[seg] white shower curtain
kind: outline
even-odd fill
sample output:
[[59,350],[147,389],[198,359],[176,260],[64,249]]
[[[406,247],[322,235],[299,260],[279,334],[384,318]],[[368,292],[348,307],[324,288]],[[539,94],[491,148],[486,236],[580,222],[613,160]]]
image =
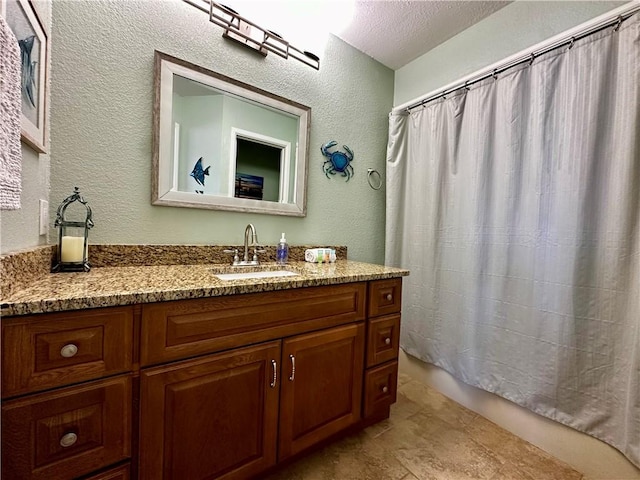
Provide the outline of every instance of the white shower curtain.
[[386,264],[411,269],[404,286],[401,346],[409,354],[439,366],[466,383],[497,394],[538,413],[606,441],[640,467],[640,15],[634,15],[615,31],[612,27],[576,42],[573,47],[556,50],[499,76],[405,114],[391,114],[387,166]]

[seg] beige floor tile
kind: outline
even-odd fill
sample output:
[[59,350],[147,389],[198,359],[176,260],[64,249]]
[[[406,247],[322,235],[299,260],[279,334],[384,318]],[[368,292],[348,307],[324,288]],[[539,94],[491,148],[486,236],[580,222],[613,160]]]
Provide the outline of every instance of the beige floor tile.
[[376,438],[392,449],[396,458],[413,474],[420,479],[450,479],[454,480],[473,479],[489,479],[497,473],[502,464],[492,452],[473,440],[461,430],[442,419],[422,411],[393,426]]
[[537,479],[522,471],[518,469],[514,466],[510,464],[507,464],[500,469],[497,474],[492,477],[491,480],[537,480]]
[[404,477],[400,480],[420,480],[416,476],[410,473]]
[[515,436],[497,452],[518,470],[526,473],[537,480],[581,480],[582,474],[576,471],[566,464],[555,458],[531,444]]
[[401,372],[398,375],[398,386],[401,386],[413,380],[410,376]]
[[465,432],[476,441],[495,452],[506,464],[502,471],[506,476],[497,478],[518,478],[513,471],[537,480],[580,480],[582,475],[570,467],[549,454],[480,416],[479,416],[465,428]]
[[471,423],[478,415],[474,412],[460,405],[433,389],[425,385],[415,381],[410,381],[398,389],[398,395],[406,397],[410,401],[422,407],[420,411],[429,415],[436,416],[456,427],[463,427]]
[[323,449],[313,454],[303,458],[297,462],[269,477],[265,480],[326,480],[330,479],[351,480],[379,480],[383,479],[400,480],[407,476],[408,470],[400,464],[388,448],[363,432],[361,432],[330,445]]
[[390,418],[331,445],[300,460],[265,480],[580,480],[582,475],[546,453],[471,411],[461,406],[434,390],[401,374],[399,379],[398,400],[391,410]]
[[424,407],[408,399],[406,396],[399,392],[398,394],[396,403],[391,406],[391,413],[389,419],[377,423],[367,428],[365,431],[369,435],[375,438],[385,431],[392,427],[396,424],[417,413],[423,409]]
[[474,439],[486,447],[497,451],[507,443],[515,438],[515,436],[506,430],[500,427],[482,416],[478,415],[465,427],[465,431]]

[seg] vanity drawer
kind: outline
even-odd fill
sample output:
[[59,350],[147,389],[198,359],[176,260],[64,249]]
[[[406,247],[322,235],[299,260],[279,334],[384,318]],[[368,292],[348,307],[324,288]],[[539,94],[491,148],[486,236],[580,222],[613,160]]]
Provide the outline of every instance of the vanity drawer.
[[129,307],[110,308],[2,319],[2,394],[3,398],[125,372],[132,368],[133,309]]
[[365,376],[364,418],[375,416],[379,414],[383,414],[387,411],[391,404],[395,403],[397,390],[398,363],[396,361],[366,371]]
[[369,288],[368,295],[369,299],[368,306],[368,316],[372,317],[400,312],[401,307],[402,278],[395,278],[393,279],[373,281],[369,283]]
[[399,350],[400,320],[400,314],[371,319],[368,323],[367,338],[367,367],[374,366],[389,361],[397,359]]
[[146,366],[275,339],[358,321],[365,320],[366,282],[339,285],[282,290],[271,292],[224,296],[202,299],[142,305],[141,346],[141,365]]
[[2,479],[37,479],[74,478],[94,471],[130,457],[132,389],[130,376],[122,376],[35,395],[2,403]]

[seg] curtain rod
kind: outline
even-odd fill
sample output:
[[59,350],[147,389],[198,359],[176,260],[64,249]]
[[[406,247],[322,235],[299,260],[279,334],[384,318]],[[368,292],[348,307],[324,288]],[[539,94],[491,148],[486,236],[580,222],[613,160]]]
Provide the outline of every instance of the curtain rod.
[[571,48],[574,42],[612,26],[616,32],[623,22],[640,11],[640,3],[632,2],[609,12],[593,20],[538,44],[533,47],[518,53],[502,61],[475,72],[455,82],[415,100],[406,103],[392,109],[392,113],[398,113],[403,112],[410,113],[412,109],[419,107],[443,97],[455,91],[469,86],[491,77],[497,78],[497,75],[523,63],[532,63],[537,57],[567,45]]

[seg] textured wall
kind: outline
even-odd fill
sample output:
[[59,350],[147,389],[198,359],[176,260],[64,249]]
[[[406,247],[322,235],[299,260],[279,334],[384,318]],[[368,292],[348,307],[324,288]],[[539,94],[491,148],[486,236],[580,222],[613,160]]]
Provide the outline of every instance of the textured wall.
[[525,1],[520,0],[512,3],[410,63],[395,72],[394,105],[400,105],[446,85],[487,66],[587,21],[603,13],[626,3],[610,1]]
[[[0,254],[12,252],[47,243],[47,235],[39,236],[39,199],[49,200],[49,178],[50,162],[48,154],[39,154],[23,143],[22,148],[22,182],[21,209],[0,212]],[[51,32],[51,0],[36,0],[34,4],[37,12],[49,37]],[[49,128],[50,121],[46,121],[45,128]]]
[[[290,244],[347,244],[350,259],[382,263],[384,256],[384,190],[373,191],[366,182],[367,167],[384,170],[387,133],[387,115],[392,106],[393,72],[331,35],[319,72],[292,59],[285,60],[274,55],[263,58],[222,39],[222,29],[209,22],[206,14],[181,1],[100,1],[82,2],[59,0],[53,3],[53,48],[51,202],[56,205],[78,185],[93,209],[95,225],[90,237],[94,243],[179,243],[210,244],[241,243],[246,223],[255,223],[261,243],[276,244],[284,230]],[[299,218],[154,206],[150,204],[154,48],[312,107],[308,188],[308,216]],[[322,172],[321,143],[334,139],[353,148],[355,175],[347,184],[340,178],[327,179]]]

